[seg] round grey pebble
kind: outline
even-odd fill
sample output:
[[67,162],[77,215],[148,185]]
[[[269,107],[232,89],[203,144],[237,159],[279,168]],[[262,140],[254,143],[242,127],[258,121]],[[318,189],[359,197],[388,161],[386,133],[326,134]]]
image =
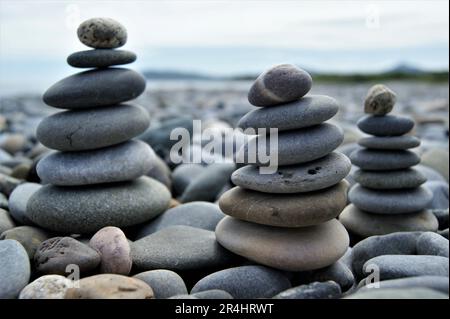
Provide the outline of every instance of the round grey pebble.
[[275,299],[335,299],[340,298],[341,294],[341,290],[340,286],[336,283],[332,281],[326,281],[324,282],[315,282],[288,289],[278,294],[273,297]]
[[157,269],[139,273],[133,277],[139,279],[146,283],[153,289],[154,295],[156,299],[165,299],[174,296],[179,295],[183,295],[188,293],[186,286],[182,278],[176,273],[172,271],[164,269]]
[[356,170],[353,174],[353,178],[362,186],[367,188],[384,190],[389,189],[406,189],[418,187],[427,181],[426,177],[419,171],[414,168],[409,168],[402,170],[380,171],[374,171]]
[[366,148],[372,149],[393,150],[404,150],[414,148],[420,146],[420,140],[413,136],[403,135],[405,136],[395,136],[381,137],[377,136],[371,137],[367,137],[360,139],[358,143],[362,146]]
[[211,274],[198,281],[191,290],[191,294],[212,289],[218,289],[226,291],[236,299],[271,298],[277,294],[291,287],[289,280],[282,272],[262,266],[241,266],[222,270]]
[[28,201],[34,193],[42,187],[42,185],[35,183],[23,183],[16,187],[11,194],[9,200],[9,208],[11,216],[20,223],[24,225],[31,225],[32,223],[28,218],[26,214],[26,208]]
[[0,240],[0,299],[12,299],[17,298],[21,290],[28,284],[30,277],[30,272],[31,270],[29,258],[26,251],[20,243],[15,240]]
[[124,45],[127,40],[127,32],[124,26],[118,22],[110,18],[97,17],[89,19],[80,24],[77,30],[77,34],[80,41],[84,44],[92,48],[103,49],[107,48],[110,49],[116,48]]
[[105,147],[124,142],[142,133],[148,128],[150,121],[148,113],[141,106],[122,104],[100,108],[83,110],[59,112],[43,119],[37,127],[36,135],[38,140],[44,145],[52,149],[63,151],[78,151],[95,149]]
[[45,103],[56,108],[69,109],[79,109],[113,105],[133,99],[137,97],[144,91],[146,83],[145,79],[138,73],[132,70],[121,68],[107,68],[105,69],[95,69],[75,74],[65,78],[56,83],[47,90],[44,94],[43,99]]
[[[240,163],[258,165],[269,165],[267,154],[274,156],[274,152],[278,154],[278,165],[288,165],[299,164],[315,160],[325,156],[333,151],[342,143],[344,136],[343,131],[338,127],[329,123],[325,123],[316,126],[295,131],[282,132],[278,134],[278,149],[271,149],[269,136],[266,141],[265,149],[260,149],[258,145],[262,144],[259,140],[259,136],[250,139],[239,151],[237,155],[237,162]],[[255,162],[252,157],[256,157]]]
[[418,238],[417,243],[417,254],[422,255],[432,255],[436,256],[449,257],[449,241],[440,235],[436,233],[432,232],[425,232]]
[[348,195],[350,201],[357,207],[362,210],[373,213],[382,214],[402,214],[416,212],[420,211],[428,207],[433,197],[432,193],[422,186],[414,189],[392,190],[373,190],[357,185],[351,188]]
[[325,157],[304,164],[278,167],[277,171],[271,174],[260,174],[258,167],[250,165],[241,168],[235,171],[232,175],[232,182],[236,185],[244,188],[267,193],[290,193],[309,192],[326,188],[338,183],[347,176],[351,168],[351,162],[346,156],[340,153],[334,152]]
[[365,99],[364,108],[365,113],[373,114],[378,115],[384,115],[391,112],[396,102],[396,94],[386,86],[381,84],[378,84],[373,86],[369,89],[368,93]]
[[248,93],[248,100],[252,105],[259,106],[273,106],[294,101],[299,99],[308,93],[312,86],[312,78],[307,72],[291,64],[281,64],[271,68],[260,75],[250,89]]
[[49,155],[40,160],[37,166],[37,172],[43,183],[61,186],[70,186],[85,185],[118,182],[132,180],[143,175],[151,169],[155,155],[152,149],[144,142],[137,140],[132,140],[124,143],[96,150],[73,152],[56,152]]
[[368,170],[381,171],[405,169],[416,165],[420,163],[420,157],[414,152],[403,150],[381,150],[363,149],[359,149],[350,154],[350,158],[353,164],[364,170]]
[[411,118],[402,116],[393,115],[377,116],[367,115],[358,120],[357,125],[361,131],[365,132],[365,133],[377,136],[399,136],[407,133],[412,130],[414,126],[414,122]]
[[255,130],[254,134],[258,134],[258,129],[266,129],[266,132],[269,132],[270,128],[276,128],[280,131],[304,128],[320,124],[330,119],[338,112],[339,106],[337,101],[330,97],[322,95],[311,95],[294,102],[277,106],[276,108],[261,108],[251,111],[245,115],[239,120],[238,125],[241,129],[246,130],[251,129]]
[[137,58],[135,53],[129,51],[123,50],[102,49],[100,50],[88,50],[76,52],[68,56],[67,61],[68,64],[74,67],[83,68],[102,68],[110,66],[128,64],[134,62]]

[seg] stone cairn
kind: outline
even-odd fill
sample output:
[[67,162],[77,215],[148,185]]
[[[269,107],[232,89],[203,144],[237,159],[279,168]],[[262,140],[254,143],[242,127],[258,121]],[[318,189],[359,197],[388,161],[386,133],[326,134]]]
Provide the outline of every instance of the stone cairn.
[[363,238],[371,236],[403,231],[436,231],[438,227],[437,220],[431,212],[426,210],[432,199],[432,193],[421,185],[426,182],[426,176],[412,167],[420,163],[420,157],[409,149],[420,146],[420,139],[410,135],[405,135],[413,129],[414,121],[408,117],[387,114],[392,111],[396,100],[396,94],[384,85],[375,85],[369,91],[365,101],[365,113],[369,114],[360,119],[357,124],[360,130],[373,136],[361,138],[359,144],[362,148],[354,151],[350,156],[352,163],[360,168],[353,176],[357,184],[352,187],[349,193],[349,199],[352,204],[346,207],[339,219],[351,233]]
[[[332,118],[338,111],[339,105],[333,98],[321,95],[311,95],[304,97],[311,89],[312,79],[308,73],[292,65],[283,64],[274,67],[259,76],[251,88],[248,95],[249,102],[259,108],[248,113],[239,121],[238,126],[243,129],[278,128],[278,166],[276,172],[267,174],[259,170],[261,164],[259,150],[256,151],[256,163],[249,163],[250,141],[242,147],[236,156],[246,164],[232,174],[232,181],[236,186],[222,195],[219,201],[220,208],[227,216],[217,225],[216,234],[218,242],[227,249],[252,261],[278,269],[290,271],[301,271],[319,269],[335,263],[347,250],[349,243],[349,237],[344,227],[336,218],[346,206],[348,183],[344,180],[351,168],[350,160],[342,154],[334,151],[343,141],[343,132],[337,126],[324,122]],[[262,138],[257,135],[254,139]]]
[[165,210],[169,205],[170,193],[163,185],[152,179],[143,176],[152,168],[155,157],[153,150],[146,144],[140,141],[131,139],[145,131],[150,120],[147,112],[139,106],[121,103],[137,98],[145,90],[145,80],[141,75],[130,69],[113,67],[135,61],[137,55],[128,51],[115,49],[125,44],[127,37],[126,29],[116,21],[106,18],[93,18],[82,23],[78,29],[78,36],[81,42],[94,49],[72,53],[67,60],[69,65],[79,68],[90,68],[90,70],[72,75],[56,83],[46,91],[43,97],[44,102],[50,106],[67,110],[45,118],[37,128],[37,138],[44,145],[57,151],[45,157],[38,163],[37,172],[44,186],[33,195],[27,205],[27,215],[35,223],[46,229],[67,234],[92,233],[106,226],[124,227],[148,221]]

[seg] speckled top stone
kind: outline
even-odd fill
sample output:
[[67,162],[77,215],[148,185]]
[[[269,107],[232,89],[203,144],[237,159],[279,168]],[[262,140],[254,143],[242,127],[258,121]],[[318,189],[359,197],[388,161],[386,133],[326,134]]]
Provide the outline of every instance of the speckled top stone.
[[110,18],[103,18],[99,17],[89,19],[80,24],[77,31],[78,39],[84,44],[90,47],[98,49],[105,48],[117,48],[123,46],[127,40],[127,32],[124,26],[118,22]]

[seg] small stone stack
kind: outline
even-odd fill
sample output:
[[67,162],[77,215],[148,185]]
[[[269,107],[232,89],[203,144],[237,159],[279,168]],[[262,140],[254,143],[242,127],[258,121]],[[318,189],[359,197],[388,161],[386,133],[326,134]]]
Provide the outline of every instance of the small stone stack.
[[139,96],[145,90],[145,79],[139,74],[129,69],[112,67],[116,65],[131,63],[137,58],[133,52],[114,49],[125,44],[127,37],[127,32],[123,26],[114,20],[105,18],[93,18],[82,23],[78,29],[78,36],[81,42],[95,49],[73,53],[67,58],[68,64],[75,67],[93,69],[70,76],[58,82],[48,89],[42,98],[47,105],[69,111],[60,112],[46,118],[41,122],[37,130],[37,138],[42,144],[57,151],[45,157],[38,163],[37,172],[44,186],[31,197],[27,206],[27,216],[31,221],[44,228],[63,233],[92,233],[106,226],[124,227],[148,221],[165,210],[169,206],[170,193],[163,185],[156,181],[143,176],[152,168],[155,158],[153,150],[146,144],[140,141],[131,139],[145,131],[150,121],[148,114],[143,108],[130,104],[120,104]]
[[365,113],[369,114],[360,119],[357,124],[360,130],[374,136],[362,138],[359,142],[361,148],[353,152],[350,156],[352,163],[360,168],[352,175],[357,183],[349,192],[349,199],[352,204],[347,207],[340,216],[340,220],[350,232],[363,238],[371,236],[403,231],[436,231],[438,226],[435,216],[430,212],[426,210],[432,199],[432,193],[421,185],[426,182],[426,176],[412,167],[420,163],[420,156],[409,150],[420,145],[420,139],[410,135],[405,135],[413,129],[414,121],[407,117],[387,114],[392,111],[396,100],[396,94],[384,85],[375,85],[369,91],[365,101]]
[[339,104],[329,96],[315,95],[305,96],[312,87],[312,79],[308,73],[292,65],[278,65],[260,75],[249,91],[248,99],[251,104],[262,107],[247,113],[240,121],[238,126],[243,129],[274,128],[278,128],[278,166],[276,172],[268,174],[261,170],[260,150],[268,155],[269,151],[257,149],[256,164],[249,161],[250,141],[240,149],[236,158],[248,165],[233,172],[232,180],[237,186],[222,195],[219,202],[220,207],[225,214],[229,215],[220,222],[216,229],[216,236],[219,243],[229,250],[258,263],[282,270],[295,271],[313,270],[329,266],[343,256],[349,244],[349,237],[344,227],[335,219],[346,206],[348,184],[344,179],[352,167],[349,159],[342,154],[333,151],[343,142],[343,133],[337,126],[324,122],[332,118],[338,112]]

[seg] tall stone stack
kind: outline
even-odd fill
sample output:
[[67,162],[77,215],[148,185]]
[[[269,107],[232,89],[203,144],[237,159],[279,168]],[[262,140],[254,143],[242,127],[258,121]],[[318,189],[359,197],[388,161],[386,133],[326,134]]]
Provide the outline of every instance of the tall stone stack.
[[426,210],[432,199],[432,193],[421,185],[426,182],[426,177],[419,171],[412,167],[420,163],[420,157],[410,150],[420,145],[420,139],[407,134],[414,128],[414,121],[408,117],[388,114],[393,110],[396,99],[396,94],[384,85],[375,85],[369,91],[365,101],[365,113],[369,114],[360,119],[357,124],[360,130],[372,136],[362,138],[359,142],[361,148],[353,152],[350,156],[353,164],[359,167],[353,176],[357,184],[353,186],[349,193],[349,199],[352,204],[348,206],[340,216],[340,220],[351,233],[363,238],[371,236],[403,231],[436,231],[438,227],[437,220],[431,212]]
[[[247,164],[233,173],[232,180],[236,186],[221,196],[219,203],[220,207],[227,216],[217,225],[216,234],[218,242],[227,249],[260,264],[287,271],[299,271],[319,269],[334,264],[345,252],[349,244],[349,238],[345,229],[336,218],[346,206],[348,183],[344,179],[350,170],[351,164],[348,158],[342,154],[334,151],[343,141],[343,133],[337,126],[324,122],[332,118],[338,112],[339,104],[331,97],[320,95],[305,96],[312,87],[312,79],[308,73],[292,65],[283,64],[273,67],[259,76],[251,88],[248,95],[249,102],[259,108],[248,113],[240,120],[238,126],[243,129],[278,128],[278,166],[275,172],[268,174],[259,167],[263,165],[261,155],[268,154],[269,150],[256,149],[256,162],[251,162],[251,140],[240,149],[237,158]],[[257,141],[263,136],[252,137]]]
[[69,65],[90,70],[72,75],[56,83],[45,92],[43,99],[47,105],[66,110],[45,118],[37,128],[37,138],[44,145],[57,151],[45,157],[38,163],[37,172],[44,186],[31,197],[27,205],[27,214],[30,220],[44,228],[54,231],[70,234],[92,233],[106,226],[124,227],[148,221],[165,210],[169,206],[170,193],[161,183],[144,176],[152,167],[155,159],[154,151],[146,144],[132,138],[144,132],[149,125],[149,114],[140,106],[122,103],[138,97],[145,90],[145,79],[133,70],[112,66],[130,63],[136,60],[136,55],[128,51],[115,49],[125,44],[127,37],[126,29],[116,21],[106,18],[93,18],[82,23],[78,29],[78,36],[81,42],[94,49],[72,53],[67,60]]

